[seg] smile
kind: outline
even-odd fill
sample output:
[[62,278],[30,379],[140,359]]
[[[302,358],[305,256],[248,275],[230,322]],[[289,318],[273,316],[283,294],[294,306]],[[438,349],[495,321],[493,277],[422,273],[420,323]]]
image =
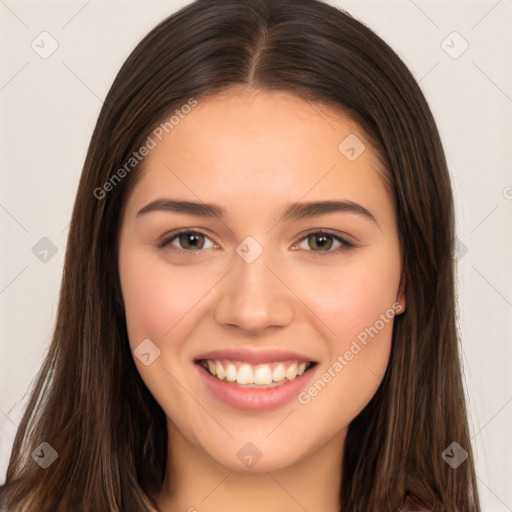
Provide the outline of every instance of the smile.
[[221,381],[231,383],[235,383],[240,386],[252,388],[265,388],[278,386],[292,381],[301,376],[313,366],[313,362],[286,361],[272,362],[261,364],[253,364],[241,361],[217,360],[208,360],[199,360],[197,363],[207,370],[210,375]]
[[[274,361],[271,354],[267,354],[268,358],[266,363],[263,354],[253,355],[245,353],[246,359],[240,352],[237,357],[234,353],[230,359],[225,358],[227,354],[218,354],[209,356],[203,356],[199,359],[194,360],[205,393],[212,398],[236,409],[259,412],[276,410],[293,401],[314,377],[318,363],[301,359],[294,359],[292,354],[285,358],[282,353]],[[248,363],[247,359],[253,360]]]

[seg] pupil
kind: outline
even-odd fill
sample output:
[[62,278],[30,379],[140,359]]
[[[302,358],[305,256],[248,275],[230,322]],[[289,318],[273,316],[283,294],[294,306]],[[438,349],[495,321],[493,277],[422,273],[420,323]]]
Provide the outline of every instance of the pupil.
[[[316,245],[318,249],[319,248],[325,250],[325,249],[329,249],[332,244],[332,239],[330,245],[329,242],[330,236],[321,235],[313,234],[315,235],[311,235],[311,236],[315,241],[313,245]],[[318,243],[318,240],[320,240],[320,243]]]
[[[330,248],[332,244],[332,241],[329,236],[313,234],[314,235],[310,235],[309,239],[314,241],[312,245],[321,250],[325,250]],[[190,246],[193,248],[202,248],[202,243],[198,247],[197,243],[201,235],[195,234],[182,234],[180,242],[181,242],[183,246]]]
[[197,244],[198,240],[201,235],[195,234],[183,234],[180,241],[184,247],[200,248],[202,247],[202,243],[198,246]]

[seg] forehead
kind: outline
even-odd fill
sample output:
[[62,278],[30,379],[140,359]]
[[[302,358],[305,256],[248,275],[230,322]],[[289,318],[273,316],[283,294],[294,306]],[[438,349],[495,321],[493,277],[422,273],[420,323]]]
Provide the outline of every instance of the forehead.
[[381,164],[365,133],[350,117],[326,105],[305,100],[287,92],[272,92],[249,89],[238,89],[199,99],[197,105],[176,117],[159,138],[153,137],[156,145],[145,158],[141,178],[134,191],[134,201],[155,200],[167,192],[192,198],[247,206],[248,201],[264,209],[284,200],[314,200],[318,197],[337,199],[341,197],[359,202],[385,201],[387,195],[382,179]]

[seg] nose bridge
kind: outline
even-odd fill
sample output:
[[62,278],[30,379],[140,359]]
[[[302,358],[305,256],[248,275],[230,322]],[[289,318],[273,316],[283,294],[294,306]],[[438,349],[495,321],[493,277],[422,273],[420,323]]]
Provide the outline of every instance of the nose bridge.
[[271,271],[268,267],[273,268],[270,259],[271,251],[267,250],[252,237],[247,237],[237,248],[233,256],[233,269],[228,275],[221,289],[221,295],[216,307],[215,314],[216,319],[219,323],[235,325],[246,331],[260,331],[269,326],[284,326],[292,320],[294,313],[292,299],[285,285],[274,274],[276,270]]

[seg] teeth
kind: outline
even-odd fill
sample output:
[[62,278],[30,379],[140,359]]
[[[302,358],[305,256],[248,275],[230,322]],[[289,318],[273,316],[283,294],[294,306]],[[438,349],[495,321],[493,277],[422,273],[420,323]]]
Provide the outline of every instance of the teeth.
[[248,364],[242,364],[242,365],[238,371],[237,375],[237,379],[236,379],[239,384],[250,384],[254,383],[254,375],[252,367]]
[[285,364],[279,363],[274,370],[272,375],[273,381],[278,382],[283,380],[286,376],[286,371],[284,365]]
[[254,373],[254,384],[261,385],[266,385],[271,384],[273,379],[272,376],[272,372],[268,365],[264,365],[258,367]]
[[215,366],[215,375],[216,375],[218,379],[223,380],[225,376],[225,371],[223,365],[219,362],[217,362]]
[[245,362],[231,361],[208,360],[201,363],[204,367],[208,369],[210,374],[221,380],[249,387],[270,386],[284,383],[288,381],[293,381],[299,376],[303,375],[307,369],[311,366],[311,363],[292,361],[264,364],[253,365]]
[[296,378],[297,374],[297,363],[293,363],[286,371],[286,378],[290,381],[294,380]]
[[228,382],[235,382],[237,379],[237,372],[236,367],[233,363],[229,363],[226,367],[226,378]]

